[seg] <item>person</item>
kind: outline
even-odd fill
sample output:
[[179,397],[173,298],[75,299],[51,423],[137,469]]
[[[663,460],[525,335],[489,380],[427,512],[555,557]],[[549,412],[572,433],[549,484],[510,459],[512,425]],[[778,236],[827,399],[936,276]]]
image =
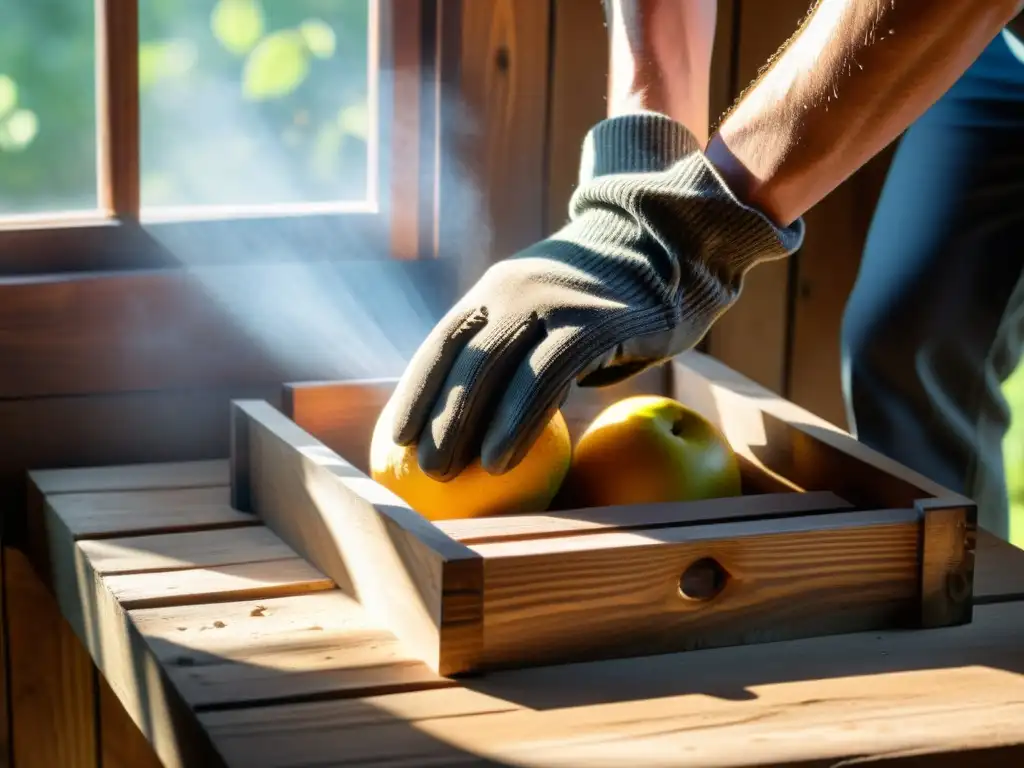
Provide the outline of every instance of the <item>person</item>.
[[[1024,93],[1019,61],[1007,50],[1003,30],[1021,11],[1021,0],[948,0],[942,3],[868,0],[820,0],[708,138],[707,97],[716,3],[712,0],[605,0],[611,43],[609,115],[587,133],[567,224],[549,237],[494,264],[425,337],[395,388],[393,436],[402,445],[416,444],[419,465],[437,480],[451,479],[478,457],[489,472],[500,474],[516,465],[573,385],[600,386],[624,380],[695,345],[740,296],[745,274],[759,263],[792,255],[803,243],[803,213],[906,130],[881,197],[842,330],[845,387],[857,438],[968,496],[999,484],[1006,409],[997,386],[1015,365],[1019,349],[1021,247],[1014,245],[1022,214]],[[978,522],[1005,537],[1006,507],[985,496]]]

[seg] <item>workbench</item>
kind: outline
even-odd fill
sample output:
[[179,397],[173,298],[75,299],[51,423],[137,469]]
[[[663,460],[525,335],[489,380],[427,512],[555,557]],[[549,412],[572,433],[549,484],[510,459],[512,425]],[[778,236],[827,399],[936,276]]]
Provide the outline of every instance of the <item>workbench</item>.
[[503,765],[655,766],[830,765],[856,760],[919,765],[1023,765],[1024,753],[1024,552],[981,531],[978,535],[973,622],[954,628],[863,633],[580,664],[498,672],[456,680],[438,677],[362,613],[362,608],[252,516],[231,508],[227,461],[38,471],[30,475],[29,556],[119,702],[153,748],[152,765],[200,767]]

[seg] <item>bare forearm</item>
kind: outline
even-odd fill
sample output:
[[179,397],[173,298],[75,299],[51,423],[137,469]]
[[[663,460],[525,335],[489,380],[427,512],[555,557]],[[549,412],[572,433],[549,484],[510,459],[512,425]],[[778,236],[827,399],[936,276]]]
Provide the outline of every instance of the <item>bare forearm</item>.
[[1021,3],[1002,0],[822,0],[776,61],[748,91],[709,142],[708,155],[739,196],[784,226],[795,220],[894,139],[946,91],[1017,12]]
[[686,126],[703,145],[707,141],[709,129],[708,101],[711,57],[716,23],[716,0],[605,0],[606,15],[611,33],[611,58],[609,92],[609,112],[611,116],[642,109],[663,113]]

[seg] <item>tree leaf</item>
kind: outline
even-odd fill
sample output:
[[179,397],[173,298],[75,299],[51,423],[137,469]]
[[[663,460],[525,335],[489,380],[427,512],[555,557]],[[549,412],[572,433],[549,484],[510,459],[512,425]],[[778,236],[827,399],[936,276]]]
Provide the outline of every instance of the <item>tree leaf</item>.
[[243,73],[243,95],[250,100],[263,100],[281,97],[291,93],[305,80],[309,70],[308,52],[302,35],[294,30],[284,30],[267,36],[248,54]]
[[8,151],[20,151],[26,148],[34,139],[38,132],[38,118],[33,111],[26,109],[18,109],[0,124],[0,149]]
[[369,128],[370,118],[368,106],[365,102],[356,102],[342,108],[338,114],[338,124],[344,133],[366,141],[369,136]]
[[336,45],[336,38],[332,27],[321,19],[312,18],[306,20],[300,25],[299,30],[303,37],[307,47],[312,54],[318,58],[323,59],[329,58],[334,54]]
[[264,32],[264,16],[261,4],[256,0],[219,0],[211,13],[210,22],[211,31],[224,48],[235,55],[243,55],[249,52]]
[[18,95],[17,85],[13,79],[7,75],[0,74],[0,119],[8,113],[17,105]]

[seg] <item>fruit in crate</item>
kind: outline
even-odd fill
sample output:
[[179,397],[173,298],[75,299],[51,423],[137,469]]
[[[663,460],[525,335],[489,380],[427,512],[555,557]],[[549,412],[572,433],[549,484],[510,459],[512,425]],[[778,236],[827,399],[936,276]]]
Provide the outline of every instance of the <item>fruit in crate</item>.
[[373,479],[393,492],[426,518],[432,520],[481,517],[503,514],[527,514],[545,511],[557,493],[569,468],[572,446],[567,424],[559,410],[550,420],[521,462],[513,469],[501,475],[490,475],[477,460],[456,477],[446,482],[435,481],[419,468],[415,444],[405,447],[396,445],[391,438],[391,408],[387,405],[378,419],[371,440],[369,468]]
[[570,469],[559,497],[558,507],[586,507],[695,500],[740,495],[742,491],[738,461],[726,438],[714,424],[698,412],[669,397],[652,395],[641,395],[623,399],[606,408],[587,427],[574,448]]

